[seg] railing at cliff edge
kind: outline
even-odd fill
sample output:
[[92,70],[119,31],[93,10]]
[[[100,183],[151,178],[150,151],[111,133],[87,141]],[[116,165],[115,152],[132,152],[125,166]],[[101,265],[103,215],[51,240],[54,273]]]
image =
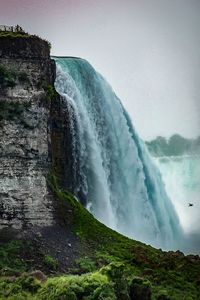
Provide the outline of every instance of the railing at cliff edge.
[[4,31],[9,32],[7,31],[12,32],[24,32],[24,30],[19,25],[15,26],[0,25],[0,31]]

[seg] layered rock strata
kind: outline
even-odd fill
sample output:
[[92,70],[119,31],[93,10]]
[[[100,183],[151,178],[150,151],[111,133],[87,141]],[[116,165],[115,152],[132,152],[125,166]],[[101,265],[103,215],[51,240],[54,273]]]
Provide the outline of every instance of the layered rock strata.
[[[0,38],[0,80],[2,84],[0,87],[0,229],[8,226],[17,229],[27,228],[35,226],[48,226],[53,224],[54,220],[54,210],[53,197],[48,187],[48,173],[51,162],[50,137],[51,85],[53,84],[55,73],[55,65],[50,58],[48,43],[36,38]],[[8,83],[3,85],[3,80]]]

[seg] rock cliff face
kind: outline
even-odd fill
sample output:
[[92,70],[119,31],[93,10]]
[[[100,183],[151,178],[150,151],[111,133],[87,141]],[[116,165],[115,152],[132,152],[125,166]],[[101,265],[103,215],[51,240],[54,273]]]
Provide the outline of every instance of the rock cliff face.
[[0,229],[8,226],[19,229],[35,226],[48,226],[52,224],[54,219],[54,210],[53,197],[48,188],[47,177],[51,160],[50,147],[50,125],[51,95],[51,84],[53,83],[55,74],[55,65],[50,58],[49,53],[49,47],[47,43],[39,39],[23,38],[20,39],[0,38],[0,78],[2,85],[0,85]]

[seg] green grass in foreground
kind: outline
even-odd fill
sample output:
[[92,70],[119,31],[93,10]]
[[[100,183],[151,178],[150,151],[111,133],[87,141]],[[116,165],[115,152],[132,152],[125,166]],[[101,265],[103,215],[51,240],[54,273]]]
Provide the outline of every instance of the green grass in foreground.
[[[180,251],[174,252],[163,252],[150,246],[141,243],[127,238],[108,228],[99,222],[69,193],[59,189],[54,178],[54,189],[61,206],[62,217],[68,222],[65,215],[70,205],[73,211],[73,218],[69,221],[72,225],[72,230],[79,236],[81,240],[89,246],[86,261],[88,264],[88,257],[94,261],[93,268],[96,263],[97,268],[104,267],[109,264],[119,264],[123,265],[123,272],[129,284],[135,276],[139,276],[144,279],[150,281],[153,294],[152,299],[155,299],[160,293],[173,299],[198,299],[199,295],[200,275],[200,261],[198,256],[189,256],[185,257]],[[89,261],[89,267],[91,267],[91,261]]]
[[[59,190],[55,178],[51,181],[53,189],[60,206],[60,217],[64,219],[66,226],[70,228],[79,239],[81,244],[85,250],[85,256],[78,260],[76,266],[71,270],[71,274],[76,273],[73,275],[63,275],[59,274],[46,278],[42,275],[42,279],[30,272],[30,265],[26,259],[22,262],[18,262],[15,250],[15,242],[8,243],[4,248],[4,254],[0,253],[1,267],[3,270],[7,266],[12,268],[12,261],[15,268],[20,273],[5,272],[1,271],[0,284],[0,299],[60,299],[79,300],[77,299],[89,300],[93,299],[112,300],[116,299],[125,300],[135,299],[139,300],[150,299],[164,300],[169,299],[187,299],[185,300],[199,299],[200,275],[200,264],[199,257],[195,256],[189,256],[185,257],[181,252],[163,252],[141,243],[127,238],[113,231],[99,222],[69,193]],[[47,263],[54,268],[54,262],[53,258],[45,257]],[[18,242],[16,245],[17,253],[19,253]],[[68,213],[69,207],[73,213]]]

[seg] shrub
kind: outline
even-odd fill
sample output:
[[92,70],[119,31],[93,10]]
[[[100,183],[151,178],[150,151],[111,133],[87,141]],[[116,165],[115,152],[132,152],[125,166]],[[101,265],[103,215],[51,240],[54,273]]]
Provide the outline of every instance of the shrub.
[[13,72],[9,70],[4,66],[2,65],[0,65],[0,89],[12,88],[16,85],[15,80],[15,76],[14,72]]
[[46,89],[48,99],[50,100],[54,99],[55,95],[55,90],[53,86],[52,85],[48,85]]
[[53,85],[49,84],[45,81],[43,81],[39,83],[38,88],[43,88],[46,93],[48,101],[49,100],[53,100],[55,97],[56,93],[55,89]]
[[38,295],[38,299],[43,299],[56,300],[62,299],[71,300],[84,299],[93,300],[97,299],[102,300],[116,300],[115,292],[113,287],[113,283],[108,280],[107,276],[103,275],[99,272],[95,272],[95,273],[78,276],[61,276],[57,278],[53,278],[48,280],[46,284],[40,290]]
[[44,258],[44,263],[50,268],[55,270],[57,268],[58,264],[58,261],[57,263],[56,259],[49,255],[45,255]]
[[10,268],[22,271],[26,270],[26,264],[20,257],[20,253],[21,253],[24,246],[22,241],[16,241],[14,240],[10,242],[5,244],[5,245],[0,246],[0,269],[6,268]]
[[87,257],[81,258],[76,262],[80,269],[80,271],[85,273],[86,272],[92,272],[96,270],[97,269],[96,264],[92,259],[86,256]]

